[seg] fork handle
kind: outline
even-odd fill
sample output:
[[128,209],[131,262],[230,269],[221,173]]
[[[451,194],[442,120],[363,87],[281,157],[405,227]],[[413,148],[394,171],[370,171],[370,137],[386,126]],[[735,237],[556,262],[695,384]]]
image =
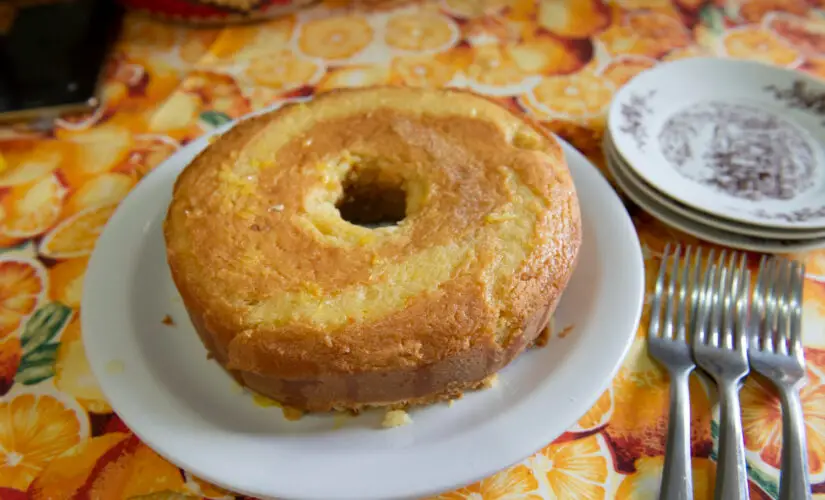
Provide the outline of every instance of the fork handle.
[[726,381],[718,384],[720,403],[720,426],[718,459],[719,465],[719,471],[716,482],[715,495],[716,500],[749,500],[747,473],[744,450],[743,433],[741,421],[738,381]]
[[812,499],[812,494],[807,471],[807,449],[805,445],[805,424],[800,400],[798,387],[790,386],[778,386],[782,405],[783,427],[783,436],[781,458],[780,487],[780,500],[797,500]]
[[670,370],[670,409],[665,459],[662,486],[659,497],[660,500],[689,500],[693,498],[692,474],[690,456],[690,431],[689,380],[690,370]]

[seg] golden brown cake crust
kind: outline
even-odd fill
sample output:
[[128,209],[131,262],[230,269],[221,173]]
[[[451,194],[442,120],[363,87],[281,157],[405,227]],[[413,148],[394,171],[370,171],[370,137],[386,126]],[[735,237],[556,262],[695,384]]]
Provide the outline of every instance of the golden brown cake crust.
[[[385,87],[327,93],[306,104],[292,104],[240,123],[203,151],[178,177],[164,227],[171,273],[196,330],[210,354],[248,387],[291,406],[307,410],[358,409],[366,405],[421,403],[459,395],[462,390],[477,387],[534,341],[546,325],[572,273],[581,241],[581,224],[577,196],[559,144],[539,126],[482,97],[460,90],[423,90]],[[336,208],[346,181],[405,190],[407,216],[395,227],[371,229],[344,222]]]

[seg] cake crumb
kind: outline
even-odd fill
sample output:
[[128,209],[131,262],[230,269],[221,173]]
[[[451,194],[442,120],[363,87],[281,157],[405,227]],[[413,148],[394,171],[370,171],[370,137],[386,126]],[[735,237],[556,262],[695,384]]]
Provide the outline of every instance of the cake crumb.
[[488,388],[493,388],[498,386],[498,374],[494,374],[484,380],[484,387],[490,389]]
[[165,315],[162,321],[163,325],[170,326],[174,327],[175,325],[174,319],[168,314],[166,315]]
[[573,325],[568,325],[559,332],[557,336],[562,339],[566,337],[568,335],[573,331],[574,327]]
[[455,401],[454,399],[450,399],[448,402],[448,407],[452,407],[453,406]]
[[304,413],[302,410],[286,406],[281,407],[284,418],[289,421],[298,421],[303,417]]
[[391,410],[387,411],[382,422],[382,427],[387,428],[393,428],[403,426],[412,423],[412,419],[405,410]]

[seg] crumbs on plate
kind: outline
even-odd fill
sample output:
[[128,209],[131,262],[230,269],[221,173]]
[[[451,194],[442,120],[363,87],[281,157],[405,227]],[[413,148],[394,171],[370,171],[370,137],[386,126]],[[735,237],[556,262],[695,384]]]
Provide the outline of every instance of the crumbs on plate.
[[383,428],[392,428],[404,426],[413,423],[412,419],[406,411],[398,409],[387,411],[381,424]]
[[175,323],[173,318],[168,314],[166,315],[165,315],[162,321],[163,324],[167,326],[175,326]]
[[574,329],[574,325],[569,325],[564,328],[557,334],[558,338],[562,339],[569,335],[573,330]]

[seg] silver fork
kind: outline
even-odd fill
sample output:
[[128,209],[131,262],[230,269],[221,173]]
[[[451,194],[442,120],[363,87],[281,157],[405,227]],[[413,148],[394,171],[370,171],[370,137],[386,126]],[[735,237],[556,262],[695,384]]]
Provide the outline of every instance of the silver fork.
[[779,391],[782,408],[783,432],[780,480],[780,500],[800,500],[813,498],[807,472],[807,452],[805,444],[805,427],[799,393],[800,388],[805,384],[806,371],[801,336],[802,293],[805,271],[804,264],[783,259],[768,259],[762,258],[753,295],[751,313],[752,317],[749,356],[752,368],[772,381]]
[[716,500],[743,500],[749,498],[739,397],[740,382],[749,372],[746,331],[750,274],[745,268],[746,258],[743,253],[739,258],[736,252],[732,253],[726,263],[726,252],[722,251],[717,264],[713,264],[712,251],[705,277],[704,289],[697,311],[698,324],[693,337],[693,352],[696,362],[714,381],[718,388],[720,407],[720,424],[718,461],[719,467],[716,481],[715,496]]
[[[697,303],[700,291],[699,278],[701,263],[701,250],[697,250],[691,263],[691,248],[687,246],[684,258],[680,258],[680,246],[672,252],[669,243],[663,255],[653,297],[648,335],[648,349],[652,357],[666,367],[670,376],[670,411],[663,478],[659,498],[663,500],[690,500],[693,495],[690,461],[689,376],[695,366],[686,336],[687,325],[693,314],[688,312],[689,306]],[[667,271],[672,257],[671,279],[667,280]]]

